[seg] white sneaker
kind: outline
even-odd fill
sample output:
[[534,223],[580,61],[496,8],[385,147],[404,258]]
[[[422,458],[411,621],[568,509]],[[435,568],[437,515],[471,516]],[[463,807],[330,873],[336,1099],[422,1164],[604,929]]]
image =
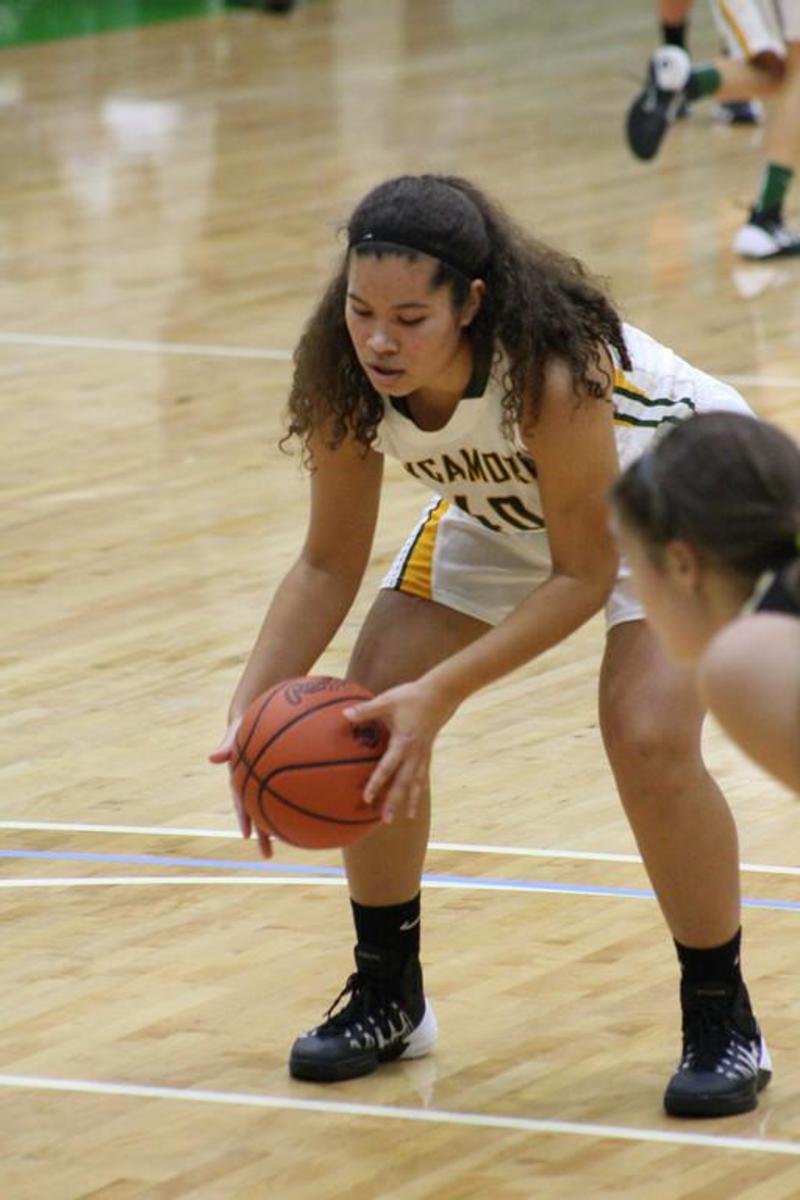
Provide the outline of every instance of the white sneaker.
[[743,257],[751,259],[767,259],[785,256],[800,255],[800,234],[788,229],[780,219],[774,219],[752,211],[748,221],[738,232],[733,243],[733,251]]

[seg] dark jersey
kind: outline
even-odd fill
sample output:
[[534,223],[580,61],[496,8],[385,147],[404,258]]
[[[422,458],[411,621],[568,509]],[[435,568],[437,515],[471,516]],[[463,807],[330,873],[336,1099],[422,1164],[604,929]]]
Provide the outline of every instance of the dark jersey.
[[800,618],[800,598],[797,594],[797,585],[792,589],[789,585],[790,572],[796,580],[800,573],[800,565],[796,559],[777,571],[769,573],[752,611],[757,612],[775,612]]

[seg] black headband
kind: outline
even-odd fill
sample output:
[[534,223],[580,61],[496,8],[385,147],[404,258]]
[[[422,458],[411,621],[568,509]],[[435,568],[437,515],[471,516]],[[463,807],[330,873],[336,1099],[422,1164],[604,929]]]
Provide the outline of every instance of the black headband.
[[436,245],[422,237],[405,238],[400,242],[368,232],[349,243],[348,250],[374,249],[378,251],[384,250],[388,253],[402,253],[414,252],[421,253],[438,260],[450,269],[469,281],[477,277],[476,273],[473,269],[455,261],[449,254],[443,253]]

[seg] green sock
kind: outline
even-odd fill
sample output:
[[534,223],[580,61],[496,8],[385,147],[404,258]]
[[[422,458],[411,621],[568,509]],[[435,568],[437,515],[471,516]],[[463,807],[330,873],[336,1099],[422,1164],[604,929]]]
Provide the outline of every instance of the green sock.
[[767,163],[763,170],[759,194],[755,206],[755,210],[761,212],[767,211],[777,219],[780,218],[786,194],[793,178],[794,172],[792,168],[772,163]]
[[719,70],[714,65],[709,64],[693,67],[687,87],[687,94],[690,101],[713,95],[718,91],[721,84],[721,76]]

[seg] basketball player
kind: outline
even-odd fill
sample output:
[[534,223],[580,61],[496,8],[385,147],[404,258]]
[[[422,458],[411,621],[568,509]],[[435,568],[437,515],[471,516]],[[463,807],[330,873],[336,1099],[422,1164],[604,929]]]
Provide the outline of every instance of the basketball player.
[[[694,0],[658,0],[657,9],[663,44],[676,45],[689,52],[688,38],[689,20],[694,4]],[[730,100],[716,105],[713,111],[714,119],[726,124],[751,126],[760,124],[763,118],[763,109],[760,102],[747,100]],[[690,105],[686,101],[675,116],[679,118],[688,115]]]
[[695,67],[682,46],[666,44],[651,56],[644,87],[627,113],[626,132],[631,151],[643,161],[654,158],[668,129],[684,104],[713,96],[720,100],[762,99],[774,100],[767,130],[766,159],[759,191],[746,222],[734,238],[733,251],[747,258],[761,259],[800,254],[800,236],[788,229],[784,221],[784,203],[800,158],[800,0],[711,0],[714,17],[729,55]]
[[[526,234],[476,187],[453,176],[406,176],[379,185],[360,202],[347,224],[348,246],[297,347],[289,405],[289,433],[299,438],[311,467],[311,512],[305,544],[275,594],[232,700],[228,733],[211,759],[228,762],[237,725],[250,701],[281,679],[308,673],[354,602],[368,560],[378,511],[384,456],[398,458],[411,478],[435,494],[385,579],[354,647],[347,675],[380,696],[370,704],[391,729],[390,746],[367,787],[369,799],[387,784],[382,826],[345,852],[356,937],[356,970],[321,1024],[295,1041],[289,1069],[297,1078],[326,1081],[362,1075],[393,1058],[422,1056],[434,1046],[437,1024],[424,994],[420,962],[420,885],[429,827],[428,775],[432,744],[438,732],[467,697],[561,642],[605,605],[609,633],[599,684],[603,739],[624,805],[676,944],[684,975],[684,1056],[664,1098],[670,1113],[714,1116],[752,1109],[771,1068],[741,975],[736,829],[725,800],[701,761],[702,712],[690,671],[668,661],[619,567],[607,520],[607,493],[619,469],[642,452],[660,425],[712,407],[748,411],[737,392],[696,370],[643,333],[627,326],[581,264]],[[249,837],[252,823],[238,805],[241,829]]]
[[651,625],[674,660],[696,665],[701,689],[710,710],[742,749],[779,780],[800,794],[800,447],[776,427],[738,414],[721,412],[702,415],[681,424],[629,466],[612,489],[618,540]]

